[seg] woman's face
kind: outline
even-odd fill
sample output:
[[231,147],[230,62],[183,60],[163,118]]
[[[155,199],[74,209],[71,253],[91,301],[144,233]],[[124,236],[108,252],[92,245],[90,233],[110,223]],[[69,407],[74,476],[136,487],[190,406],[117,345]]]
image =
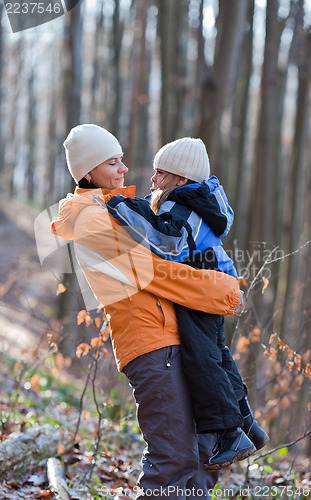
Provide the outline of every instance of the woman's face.
[[129,169],[124,165],[122,161],[123,155],[119,154],[111,158],[100,164],[88,173],[85,177],[87,180],[92,182],[96,186],[100,188],[109,189],[119,189],[123,187],[124,183],[124,175]]
[[181,186],[187,183],[188,179],[165,171],[160,169],[155,169],[153,176],[151,178],[152,186],[150,189],[151,193],[157,189],[163,189],[176,186],[177,187]]

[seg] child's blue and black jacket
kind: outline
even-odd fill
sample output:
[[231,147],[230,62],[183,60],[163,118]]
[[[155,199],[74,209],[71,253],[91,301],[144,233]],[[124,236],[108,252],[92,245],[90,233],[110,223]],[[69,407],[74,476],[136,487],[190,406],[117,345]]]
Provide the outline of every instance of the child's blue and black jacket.
[[178,262],[185,262],[194,267],[219,270],[233,276],[237,276],[233,262],[224,250],[220,237],[225,237],[228,233],[233,222],[234,215],[223,189],[216,177],[212,177],[202,183],[193,183],[177,188],[169,194],[168,198],[161,206],[157,216],[150,208],[150,195],[146,199],[134,198],[136,199],[126,198],[120,195],[112,198],[107,204],[109,212],[127,227],[136,241],[145,242],[155,254],[167,260],[172,260]]

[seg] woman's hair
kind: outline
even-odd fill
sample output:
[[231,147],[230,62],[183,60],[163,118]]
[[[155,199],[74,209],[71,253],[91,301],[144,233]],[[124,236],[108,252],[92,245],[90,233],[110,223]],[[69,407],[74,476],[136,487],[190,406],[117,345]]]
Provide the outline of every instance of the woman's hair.
[[[156,215],[157,215],[161,206],[168,198],[171,192],[175,190],[177,186],[175,185],[173,186],[169,186],[162,189],[158,188],[152,193],[150,203],[150,207]],[[186,184],[191,184],[196,182],[192,180],[188,180]],[[175,177],[181,177],[174,174],[170,174],[172,179]]]
[[99,187],[95,186],[92,182],[87,181],[87,180],[84,176],[83,178],[79,180],[78,185],[79,188],[86,189],[96,189]]

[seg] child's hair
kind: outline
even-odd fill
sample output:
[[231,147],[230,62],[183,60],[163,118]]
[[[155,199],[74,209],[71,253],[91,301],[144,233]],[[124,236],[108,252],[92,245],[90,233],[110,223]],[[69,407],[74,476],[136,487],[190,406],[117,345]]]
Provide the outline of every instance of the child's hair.
[[173,186],[162,189],[159,188],[154,191],[151,196],[150,206],[153,212],[157,215],[161,206],[167,199],[169,195],[172,191],[176,189],[176,186]]
[[[169,196],[170,193],[175,190],[177,186],[175,185],[173,186],[169,186],[162,189],[159,188],[154,191],[151,196],[150,207],[155,214],[157,215],[162,204],[166,201]],[[186,184],[191,184],[195,182],[195,181],[189,179]],[[170,174],[172,179],[178,175],[175,174]]]

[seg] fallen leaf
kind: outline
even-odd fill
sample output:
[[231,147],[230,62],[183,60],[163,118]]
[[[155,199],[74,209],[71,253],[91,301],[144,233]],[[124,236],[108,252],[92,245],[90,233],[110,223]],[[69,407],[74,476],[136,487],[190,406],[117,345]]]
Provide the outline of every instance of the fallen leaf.
[[53,499],[53,493],[49,490],[41,490],[33,496],[35,497],[33,498],[37,499],[41,499],[43,498],[48,500]]
[[60,444],[58,448],[58,454],[63,454],[65,450],[65,448],[64,444]]
[[32,390],[36,392],[40,391],[39,390],[39,385],[40,379],[38,375],[36,374],[35,374],[31,377],[30,381]]

